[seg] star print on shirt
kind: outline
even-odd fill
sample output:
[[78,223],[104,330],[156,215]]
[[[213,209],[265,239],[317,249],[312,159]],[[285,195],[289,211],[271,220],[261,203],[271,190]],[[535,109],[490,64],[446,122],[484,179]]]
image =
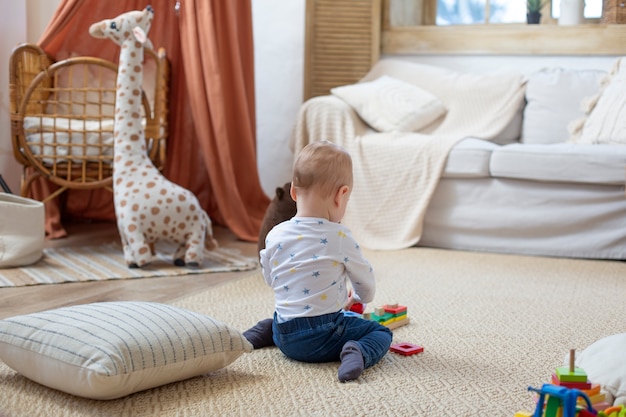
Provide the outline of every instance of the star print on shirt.
[[328,243],[328,239],[326,238],[322,238],[324,239],[320,239],[320,243],[326,245]]
[[348,257],[344,257],[344,263],[348,263],[349,259]]
[[306,288],[303,290],[303,294],[308,295],[310,292],[310,290]]
[[318,277],[320,276],[320,272],[318,271],[314,271],[312,274],[312,276],[317,278]]
[[285,285],[284,287],[283,285],[283,289],[286,291],[289,291],[290,290],[289,286]]

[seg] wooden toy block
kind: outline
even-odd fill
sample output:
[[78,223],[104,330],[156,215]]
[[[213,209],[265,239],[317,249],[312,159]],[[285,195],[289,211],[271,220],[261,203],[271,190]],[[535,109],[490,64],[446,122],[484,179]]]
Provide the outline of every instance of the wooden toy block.
[[598,403],[593,404],[593,408],[597,411],[603,411],[613,406],[609,403],[605,401],[603,401]]
[[569,367],[560,367],[556,369],[556,374],[559,381],[564,382],[587,382],[587,375],[583,369],[575,367],[575,349],[570,349],[569,362]]
[[378,316],[382,316],[386,313],[385,312],[383,307],[376,307],[374,310],[374,315]]
[[569,367],[560,367],[556,369],[556,374],[560,382],[587,382],[588,376],[582,368],[575,368],[571,371]]
[[544,415],[546,417],[557,417],[561,414],[559,414],[559,410],[561,406],[561,401],[558,397],[548,396],[546,403]]
[[384,305],[383,307],[384,311],[395,315],[398,315],[403,313],[406,314],[407,310],[407,306],[400,306],[396,304],[393,304],[389,305]]
[[389,350],[396,353],[406,356],[422,353],[424,351],[424,347],[409,343],[402,343],[398,344],[391,345]]
[[592,389],[594,384],[588,381],[584,382],[572,382],[560,381],[556,373],[552,374],[551,382],[555,385],[561,386],[572,389],[578,389],[583,390],[586,394],[588,390]]
[[361,314],[363,314],[365,309],[365,306],[361,303],[354,303],[350,308],[349,310],[356,313]]
[[397,320],[403,319],[407,317],[407,315],[405,311],[404,313],[396,314],[393,315],[393,317]]
[[393,330],[399,327],[409,324],[410,320],[411,319],[407,318],[406,319],[394,321],[385,326],[392,330]]
[[392,320],[394,319],[393,314],[389,313],[384,313],[383,311],[383,314],[379,314],[375,313],[370,315],[371,319],[383,324]]

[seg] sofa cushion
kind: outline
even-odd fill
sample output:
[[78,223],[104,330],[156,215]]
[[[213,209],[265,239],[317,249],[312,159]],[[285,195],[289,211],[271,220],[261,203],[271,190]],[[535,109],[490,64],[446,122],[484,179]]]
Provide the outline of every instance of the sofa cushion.
[[569,140],[570,135],[568,129],[569,124],[585,115],[581,106],[582,102],[588,97],[595,95],[600,91],[600,81],[607,73],[599,70],[569,70],[558,68],[541,70],[529,76],[526,89],[526,102],[520,142],[530,144],[543,144],[564,142]]
[[331,89],[331,93],[351,105],[357,113],[368,125],[381,132],[399,131],[404,132],[418,131],[427,126],[446,113],[446,109],[441,101],[433,94],[415,85],[384,75],[372,81],[367,81]]
[[489,166],[491,157],[493,150],[498,148],[498,145],[489,141],[473,138],[466,138],[454,146],[448,155],[442,176],[444,178],[486,178],[490,176]]
[[576,125],[572,130],[573,135],[572,141],[576,143],[597,144],[626,144],[626,58],[620,58],[616,62],[610,74],[605,81],[601,92],[590,104],[590,112],[584,121],[580,132],[576,132]]
[[569,143],[540,145],[518,144],[505,145],[494,150],[490,162],[490,171],[492,176],[540,181],[609,184],[624,184],[625,179],[626,151],[626,146],[602,145],[581,145]]

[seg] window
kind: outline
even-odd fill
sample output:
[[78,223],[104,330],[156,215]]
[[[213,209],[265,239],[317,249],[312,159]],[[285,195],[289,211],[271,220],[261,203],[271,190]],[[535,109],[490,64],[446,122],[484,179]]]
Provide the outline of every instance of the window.
[[[602,14],[602,0],[585,0],[584,15],[585,19],[597,19],[601,18]],[[557,19],[560,15],[560,1],[553,1],[551,5],[551,13],[553,18]]]
[[[440,26],[453,25],[464,25],[492,23],[492,24],[511,23],[522,23],[526,22],[526,2],[523,0],[514,1],[508,0],[436,0],[436,25]],[[585,0],[584,16],[588,19],[600,19],[602,12],[602,0]],[[558,19],[560,12],[560,0],[553,0],[551,3],[551,14],[553,19]]]
[[[529,55],[611,55],[622,56],[625,52],[626,25],[602,23],[592,17],[601,15],[602,0],[586,0],[585,15],[589,24],[567,25],[558,25],[558,20],[553,18],[550,5],[546,6],[540,24],[526,24],[525,0],[384,0],[384,11],[381,40],[383,54],[430,55],[434,54]],[[440,3],[449,7],[439,18],[441,23],[437,22],[437,10]],[[551,0],[555,3],[565,0]],[[520,10],[518,3],[524,6]]]
[[436,24],[441,26],[445,25],[466,24],[499,23],[523,23],[525,20],[526,6],[524,1],[497,0],[437,0],[437,9]]

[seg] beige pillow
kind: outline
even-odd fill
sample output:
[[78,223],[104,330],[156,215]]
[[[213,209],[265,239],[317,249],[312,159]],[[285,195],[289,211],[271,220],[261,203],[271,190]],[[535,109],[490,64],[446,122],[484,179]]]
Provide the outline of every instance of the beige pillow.
[[348,103],[367,124],[378,131],[384,132],[397,131],[407,132],[418,131],[427,126],[445,114],[447,110],[439,99],[428,91],[409,83],[385,75],[375,80],[338,87],[331,89],[331,93]]
[[550,68],[538,71],[530,75],[527,82],[525,96],[527,103],[525,107],[522,128],[521,142],[527,144],[543,144],[567,142],[570,136],[568,129],[570,123],[585,116],[580,103],[587,98],[598,94],[600,90],[600,80],[608,74],[604,71],[596,70],[575,70],[559,68]]
[[623,56],[617,60],[611,72],[603,84],[603,88],[600,94],[586,102],[588,117],[574,122],[570,125],[571,141],[575,143],[590,144],[626,144],[626,60]]
[[95,399],[113,399],[139,391],[214,371],[230,364],[244,353],[252,350],[251,344],[235,329],[208,316],[163,304],[143,302],[106,302],[68,307],[0,320],[0,359],[12,368],[26,377],[43,385],[78,396]]

